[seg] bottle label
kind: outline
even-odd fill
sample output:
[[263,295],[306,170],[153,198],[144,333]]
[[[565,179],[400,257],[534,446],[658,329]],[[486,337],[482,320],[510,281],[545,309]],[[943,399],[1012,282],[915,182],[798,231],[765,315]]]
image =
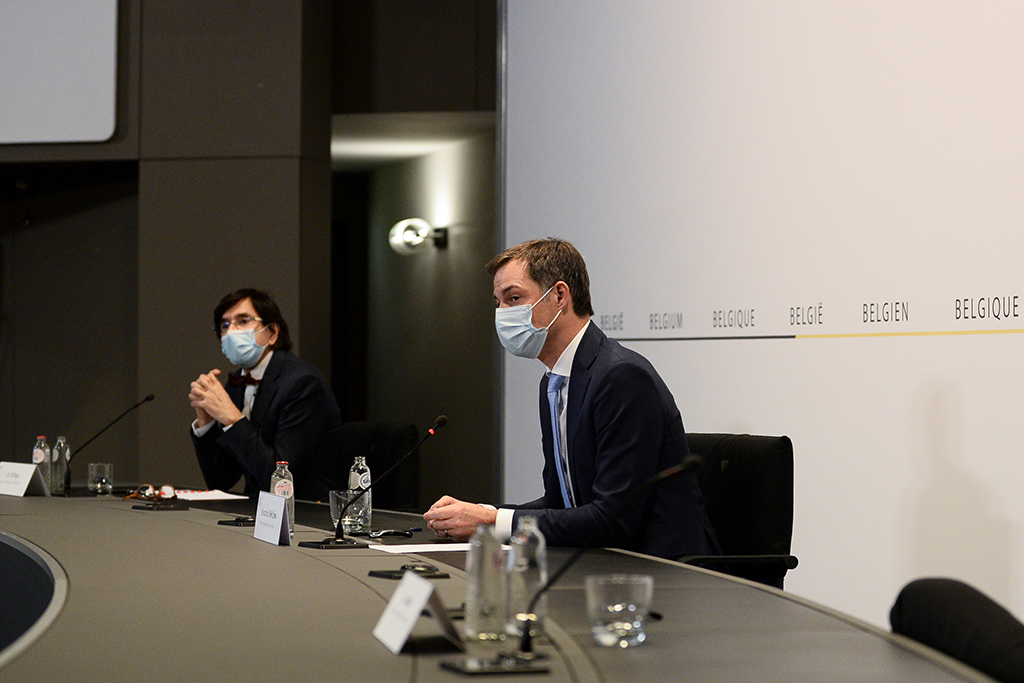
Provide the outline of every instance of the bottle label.
[[371,480],[370,473],[367,472],[360,475],[359,480],[359,486],[362,488],[366,488],[370,486]]
[[291,498],[293,494],[293,482],[283,479],[275,482],[273,494],[287,498]]
[[32,463],[36,464],[44,462],[46,459],[45,452],[41,449],[34,449],[32,455]]

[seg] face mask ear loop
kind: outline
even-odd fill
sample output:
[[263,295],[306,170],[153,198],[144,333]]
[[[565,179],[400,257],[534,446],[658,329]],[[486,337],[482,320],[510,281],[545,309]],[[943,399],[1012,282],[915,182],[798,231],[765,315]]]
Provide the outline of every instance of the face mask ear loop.
[[[534,307],[543,301],[552,291],[557,283],[556,281],[538,300],[538,301],[531,305],[531,312]],[[548,324],[548,325],[543,328],[534,328],[540,330],[548,330],[558,318],[562,311],[561,307],[556,314]]]
[[560,308],[554,317],[548,325],[540,329],[549,330],[550,328],[560,315],[562,311]]
[[552,285],[537,301],[530,305],[531,311],[534,307],[540,303],[550,294],[553,289],[555,285]]

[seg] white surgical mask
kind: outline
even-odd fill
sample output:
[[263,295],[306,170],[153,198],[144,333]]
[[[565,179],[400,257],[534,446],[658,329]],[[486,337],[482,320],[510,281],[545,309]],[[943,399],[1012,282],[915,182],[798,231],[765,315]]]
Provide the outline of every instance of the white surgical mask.
[[256,329],[245,329],[243,330],[230,330],[222,336],[222,352],[232,364],[245,368],[250,368],[258,362],[267,347],[258,344],[255,339]]
[[505,349],[514,355],[525,358],[537,358],[545,342],[549,329],[560,314],[560,309],[548,325],[543,328],[536,328],[532,322],[532,316],[533,308],[551,292],[553,286],[532,305],[526,304],[515,306],[495,309],[495,326],[498,337]]

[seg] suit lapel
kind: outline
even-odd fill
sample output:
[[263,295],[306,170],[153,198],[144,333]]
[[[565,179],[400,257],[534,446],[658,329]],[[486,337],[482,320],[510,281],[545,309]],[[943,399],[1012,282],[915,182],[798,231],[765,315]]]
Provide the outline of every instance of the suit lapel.
[[[574,357],[570,376],[566,420],[566,443],[574,492],[580,492],[576,472],[576,432],[579,422],[579,417],[591,378],[590,369],[596,359],[604,333],[595,325],[591,323],[581,340]],[[576,504],[582,502],[577,499]]]

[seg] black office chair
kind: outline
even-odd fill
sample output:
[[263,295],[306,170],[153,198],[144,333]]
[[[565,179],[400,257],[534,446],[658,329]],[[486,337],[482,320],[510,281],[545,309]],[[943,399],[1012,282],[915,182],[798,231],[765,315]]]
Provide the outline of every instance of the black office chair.
[[890,621],[893,632],[906,636],[946,654],[1004,683],[1024,683],[1024,625],[1003,608],[978,590],[960,581],[944,578],[925,578],[910,582],[901,591],[890,613]]
[[408,423],[366,422],[347,422],[342,425],[342,442],[339,456],[346,467],[350,467],[356,455],[364,456],[371,472],[373,503],[374,508],[408,512],[421,512],[419,501],[420,475],[419,452],[414,453],[378,484],[375,478],[384,473],[402,457],[416,447],[419,437],[416,426]]
[[737,434],[711,434],[689,433],[687,439],[690,452],[703,458],[703,466],[697,474],[700,487],[705,499],[706,510],[721,547],[722,556],[695,556],[680,558],[682,562],[712,569],[782,589],[787,571],[797,566],[799,560],[790,553],[793,522],[793,451],[790,437]]

